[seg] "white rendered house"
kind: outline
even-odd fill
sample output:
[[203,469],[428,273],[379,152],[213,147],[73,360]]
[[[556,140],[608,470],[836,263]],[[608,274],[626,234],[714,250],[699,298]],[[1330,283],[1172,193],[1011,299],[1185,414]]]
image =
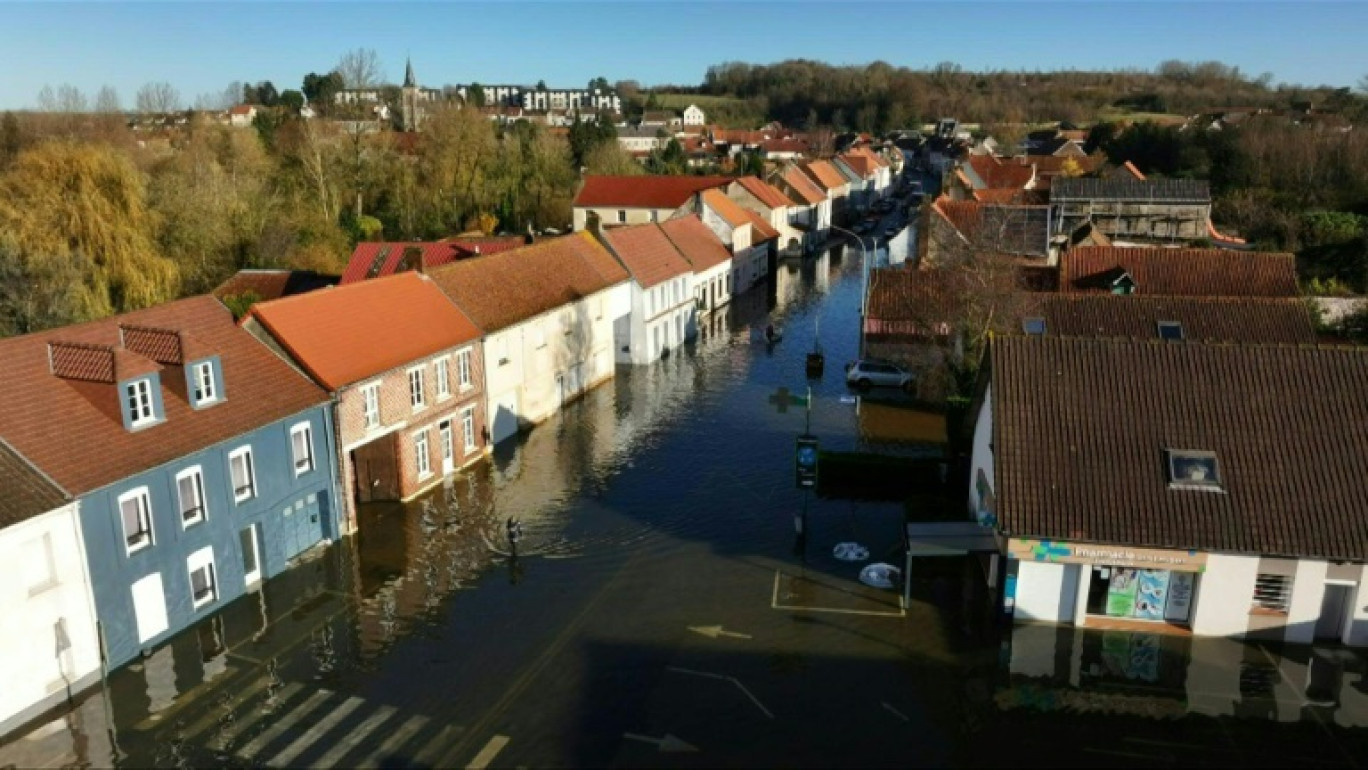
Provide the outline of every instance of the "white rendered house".
[[647,224],[604,230],[600,237],[631,275],[630,315],[617,320],[614,329],[615,360],[621,364],[644,365],[662,358],[697,334],[697,308],[694,291],[692,266],[680,253],[659,225]]
[[568,402],[615,374],[613,349],[615,323],[629,313],[629,275],[589,233],[577,233],[519,248],[453,263],[429,272],[432,278],[485,332],[484,344],[487,409],[491,440],[496,443],[515,435],[520,428],[545,420]]

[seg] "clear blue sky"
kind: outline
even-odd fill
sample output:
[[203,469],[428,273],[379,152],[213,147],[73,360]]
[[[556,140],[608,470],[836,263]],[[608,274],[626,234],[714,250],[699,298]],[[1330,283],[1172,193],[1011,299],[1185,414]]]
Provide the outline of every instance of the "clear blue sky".
[[410,55],[423,86],[470,82],[531,84],[542,78],[552,87],[580,87],[593,77],[637,80],[645,84],[700,84],[708,66],[732,59],[762,64],[800,56],[844,65],[881,60],[920,69],[948,59],[968,69],[1153,69],[1162,59],[1219,60],[1254,75],[1271,71],[1278,83],[1353,85],[1368,72],[1361,41],[1368,28],[1368,3],[1190,2],[1186,3],[1046,2],[737,2],[496,3],[132,2],[0,4],[0,108],[31,108],[42,85],[74,84],[92,97],[102,84],[114,85],[127,109],[141,83],[169,80],[189,103],[198,93],[220,93],[229,82],[271,80],[279,89],[298,88],[304,73],[329,71],[343,52],[360,46],[377,50],[390,81],[402,80],[405,55]]

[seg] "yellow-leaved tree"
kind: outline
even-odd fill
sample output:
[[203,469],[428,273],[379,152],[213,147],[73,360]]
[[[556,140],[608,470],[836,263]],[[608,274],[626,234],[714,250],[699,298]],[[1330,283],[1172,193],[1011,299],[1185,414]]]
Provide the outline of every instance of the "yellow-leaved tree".
[[175,263],[158,254],[153,241],[153,222],[146,205],[142,176],[126,157],[108,146],[52,140],[23,151],[0,177],[0,232],[5,232],[20,270],[30,276],[67,276],[76,283],[69,295],[71,320],[88,320],[164,302],[177,297],[180,277]]

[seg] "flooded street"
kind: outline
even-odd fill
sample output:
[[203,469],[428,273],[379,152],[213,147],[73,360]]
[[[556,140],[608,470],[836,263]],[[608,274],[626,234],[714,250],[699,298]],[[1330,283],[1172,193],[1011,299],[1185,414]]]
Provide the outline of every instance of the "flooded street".
[[[1001,641],[961,595],[956,579],[974,568],[955,558],[920,574],[912,603],[857,581],[859,566],[832,557],[835,543],[857,541],[877,560],[901,564],[903,508],[896,503],[809,498],[794,483],[794,443],[808,415],[789,398],[812,388],[811,430],[825,448],[939,456],[944,420],[894,404],[857,403],[844,384],[842,366],[856,356],[861,274],[858,248],[846,252],[779,266],[773,289],[742,296],[691,345],[652,366],[627,370],[447,484],[409,504],[373,504],[362,510],[358,535],[329,548],[146,657],[116,673],[68,713],[0,747],[0,766],[234,767],[239,766],[757,766],[1060,765],[1312,764],[1353,766],[1368,763],[1368,685],[1361,655],[1274,649],[1219,640],[1190,640],[1024,626]],[[803,357],[818,344],[827,356],[825,377],[807,381]],[[516,559],[503,532],[510,516],[523,526]],[[772,322],[783,340],[766,346],[760,331]],[[796,518],[806,511],[805,539],[796,537]]]

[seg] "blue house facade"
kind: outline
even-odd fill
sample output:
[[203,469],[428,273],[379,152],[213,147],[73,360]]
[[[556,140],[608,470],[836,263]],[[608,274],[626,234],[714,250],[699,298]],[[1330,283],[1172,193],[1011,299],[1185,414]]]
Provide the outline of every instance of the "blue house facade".
[[89,323],[0,341],[0,437],[69,499],[75,499],[102,647],[109,667],[120,666],[209,617],[263,581],[282,572],[305,551],[339,537],[336,431],[329,395],[238,327],[228,309],[207,295]]
[[[177,632],[192,626],[269,578],[281,573],[304,551],[340,536],[331,409],[321,406],[302,412],[107,486],[80,498],[80,519],[88,554],[97,616],[101,621],[110,666],[120,666]],[[126,532],[125,510],[145,519],[149,527]]]

